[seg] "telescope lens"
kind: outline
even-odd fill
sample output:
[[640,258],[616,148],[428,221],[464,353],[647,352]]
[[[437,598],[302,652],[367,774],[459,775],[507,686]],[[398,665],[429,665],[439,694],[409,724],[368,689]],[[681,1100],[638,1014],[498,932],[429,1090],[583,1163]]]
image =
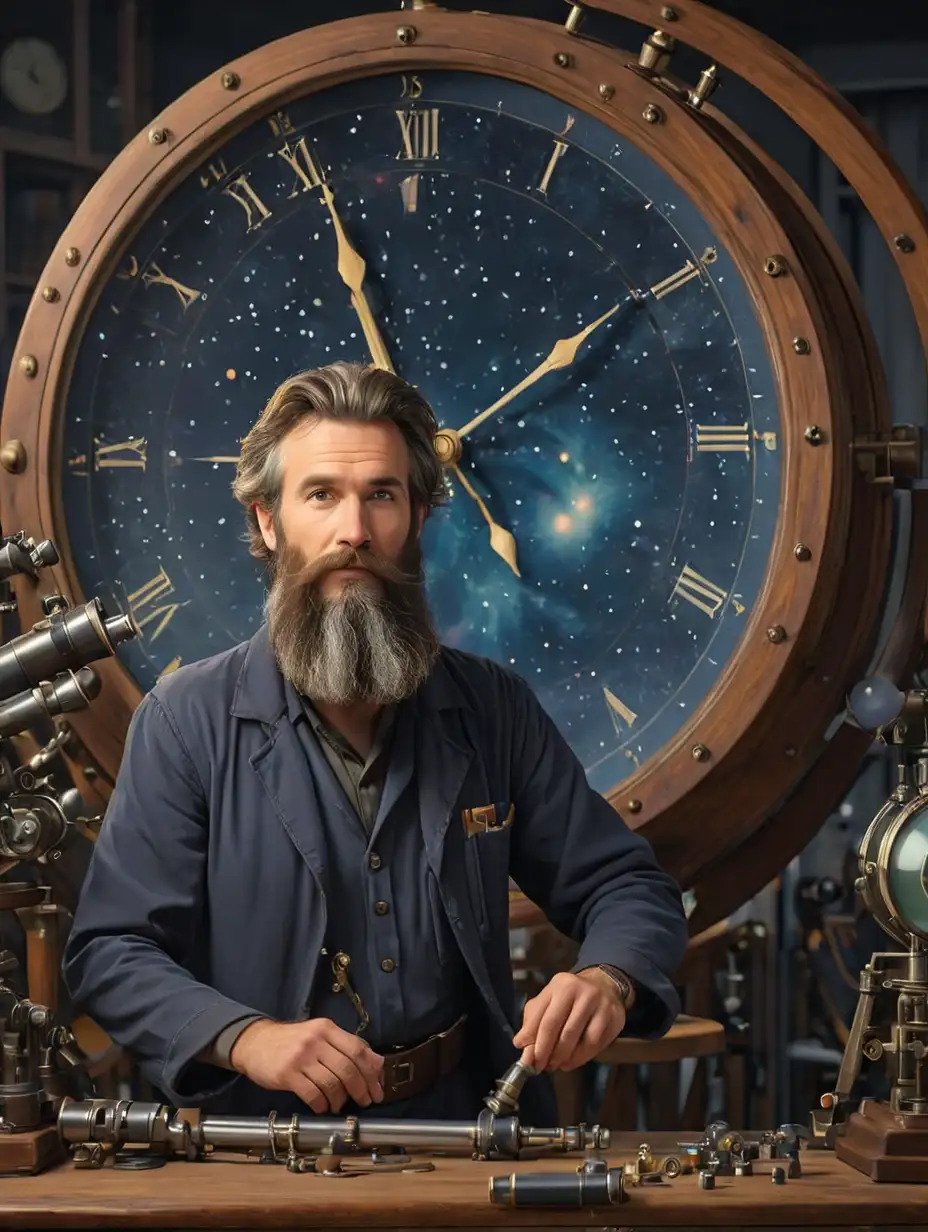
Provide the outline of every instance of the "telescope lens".
[[901,917],[899,924],[928,940],[928,805],[915,811],[902,826],[893,843],[889,854],[887,874],[892,901]]

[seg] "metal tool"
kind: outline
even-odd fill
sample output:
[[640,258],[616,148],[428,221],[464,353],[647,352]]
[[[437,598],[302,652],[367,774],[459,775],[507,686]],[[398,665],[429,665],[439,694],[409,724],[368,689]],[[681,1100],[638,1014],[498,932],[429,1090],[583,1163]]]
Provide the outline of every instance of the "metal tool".
[[335,981],[332,988],[334,992],[344,991],[349,998],[359,1018],[359,1024],[356,1029],[356,1035],[362,1035],[370,1024],[370,1019],[361,999],[350,983],[348,976],[348,970],[351,962],[349,954],[339,950],[331,959],[331,968]]
[[581,1165],[575,1173],[561,1172],[526,1173],[492,1177],[489,1183],[489,1199],[492,1204],[516,1207],[599,1207],[625,1203],[630,1198],[625,1188],[624,1168],[608,1168],[603,1160],[590,1160]]
[[272,1159],[295,1171],[339,1172],[339,1160],[401,1145],[406,1149],[469,1153],[474,1159],[517,1158],[524,1148],[542,1148],[564,1153],[609,1148],[610,1130],[596,1126],[537,1128],[521,1126],[516,1117],[496,1117],[488,1108],[481,1111],[475,1121],[438,1121],[347,1117],[342,1119],[295,1115],[285,1121],[273,1113],[268,1117],[203,1116],[193,1125],[169,1106],[152,1102],[117,1100],[64,1100],[58,1116],[58,1131],[62,1141],[75,1147],[75,1166],[90,1168],[103,1166],[104,1149],[146,1145],[155,1153],[199,1160],[207,1149],[238,1152],[269,1151]]

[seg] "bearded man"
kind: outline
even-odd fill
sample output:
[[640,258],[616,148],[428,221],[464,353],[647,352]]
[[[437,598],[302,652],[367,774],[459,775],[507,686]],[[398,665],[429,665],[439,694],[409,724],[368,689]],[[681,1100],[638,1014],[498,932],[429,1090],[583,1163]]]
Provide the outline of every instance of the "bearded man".
[[[121,766],[66,948],[64,970],[73,1001],[139,1061],[143,1074],[169,1103],[243,1115],[334,1113],[462,1119],[475,1117],[483,1095],[519,1054],[539,1071],[574,1069],[593,1058],[623,1030],[647,1037],[665,1033],[680,1007],[671,979],[685,947],[686,927],[679,889],[656,863],[651,849],[587,783],[582,768],[523,680],[491,662],[441,646],[430,620],[421,572],[420,533],[443,488],[432,411],[416,389],[381,369],[338,363],[284,381],[243,443],[233,491],[245,511],[251,550],[269,569],[266,621],[250,641],[163,678],[135,711]],[[557,974],[518,1016],[508,947],[509,876],[581,947],[574,970]],[[556,1121],[550,1080],[542,1074],[523,1091],[522,1115],[538,1125]]]

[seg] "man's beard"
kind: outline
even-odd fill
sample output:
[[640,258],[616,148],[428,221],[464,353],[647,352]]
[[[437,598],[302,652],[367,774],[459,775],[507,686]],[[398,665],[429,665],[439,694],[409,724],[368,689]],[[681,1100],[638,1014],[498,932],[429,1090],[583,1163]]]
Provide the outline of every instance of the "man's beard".
[[[308,562],[278,534],[280,546],[272,584],[265,605],[270,642],[282,674],[308,699],[331,705],[347,705],[361,702],[382,705],[394,704],[414,694],[429,675],[440,652],[439,642],[429,614],[421,571],[421,555],[417,536],[411,535],[396,565],[365,550],[340,549]],[[381,581],[377,592],[364,581],[348,581],[339,595],[331,598],[322,594],[323,579],[334,570],[361,566]]]

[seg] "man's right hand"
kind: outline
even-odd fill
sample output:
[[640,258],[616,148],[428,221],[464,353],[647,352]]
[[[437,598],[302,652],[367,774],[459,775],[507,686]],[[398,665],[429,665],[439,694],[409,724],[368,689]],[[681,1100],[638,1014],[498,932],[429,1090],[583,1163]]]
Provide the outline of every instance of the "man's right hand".
[[249,1024],[235,1041],[230,1056],[231,1067],[265,1089],[291,1091],[317,1113],[338,1112],[349,1098],[364,1107],[382,1100],[383,1057],[373,1051],[366,1042],[340,1028],[329,1018],[318,1018],[294,1023],[283,1023],[261,1020]]

